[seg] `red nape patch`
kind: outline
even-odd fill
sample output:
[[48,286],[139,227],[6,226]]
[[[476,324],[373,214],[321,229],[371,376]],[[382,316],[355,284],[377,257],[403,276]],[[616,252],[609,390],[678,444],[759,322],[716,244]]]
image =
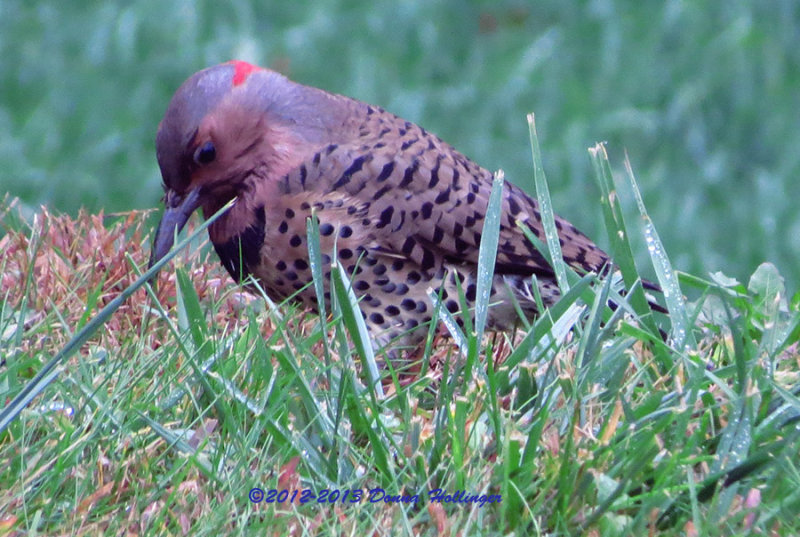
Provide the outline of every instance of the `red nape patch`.
[[248,77],[255,71],[262,70],[262,68],[246,62],[238,60],[234,60],[227,62],[235,67],[233,81],[233,86],[235,87],[245,82]]

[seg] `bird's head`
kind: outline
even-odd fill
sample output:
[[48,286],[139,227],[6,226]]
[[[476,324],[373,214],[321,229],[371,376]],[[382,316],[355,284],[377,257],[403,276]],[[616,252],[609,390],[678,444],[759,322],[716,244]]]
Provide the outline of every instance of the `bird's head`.
[[183,83],[174,95],[160,124],[156,139],[157,158],[163,179],[166,209],[157,231],[150,262],[151,266],[172,248],[175,233],[182,229],[193,212],[200,206],[208,217],[246,189],[247,181],[255,176],[266,180],[284,174],[303,158],[305,149],[324,137],[321,131],[315,124],[309,103],[321,97],[308,95],[308,88],[292,82],[278,73],[238,60],[211,67],[196,73]]

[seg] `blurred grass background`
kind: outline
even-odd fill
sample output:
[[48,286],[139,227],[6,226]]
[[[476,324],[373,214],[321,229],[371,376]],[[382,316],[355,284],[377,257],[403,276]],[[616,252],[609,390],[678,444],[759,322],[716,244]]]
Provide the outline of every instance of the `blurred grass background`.
[[607,141],[612,161],[620,166],[627,150],[652,215],[676,268],[701,275],[717,269],[744,280],[762,260],[773,261],[787,278],[800,279],[800,150],[800,5],[794,0],[730,1],[561,1],[352,0],[236,2],[75,2],[2,0],[0,14],[0,191],[19,196],[30,211],[42,204],[73,214],[81,207],[109,212],[157,206],[161,192],[153,142],[157,125],[173,91],[191,72],[236,57],[280,70],[297,81],[377,104],[436,133],[485,167],[506,170],[506,178],[532,191],[533,177],[525,113],[535,112],[550,189],[557,211],[604,245],[601,211],[586,149],[597,141]]

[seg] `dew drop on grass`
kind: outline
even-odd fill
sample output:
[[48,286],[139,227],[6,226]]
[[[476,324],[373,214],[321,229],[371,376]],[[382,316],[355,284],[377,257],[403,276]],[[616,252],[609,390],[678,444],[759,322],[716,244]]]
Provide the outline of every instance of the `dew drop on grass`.
[[[670,311],[677,312],[683,309],[682,297],[669,260],[650,220],[646,217],[644,228],[645,240],[659,280],[664,298]],[[672,333],[673,342],[679,347],[688,348],[686,319],[682,314],[672,315],[673,328]]]

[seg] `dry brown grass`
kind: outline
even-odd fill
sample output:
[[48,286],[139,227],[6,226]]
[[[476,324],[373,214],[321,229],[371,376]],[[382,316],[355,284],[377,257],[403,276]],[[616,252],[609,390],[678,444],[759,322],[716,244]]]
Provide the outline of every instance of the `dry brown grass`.
[[[73,330],[85,323],[87,318],[114,299],[146,269],[149,258],[152,229],[148,224],[149,211],[134,211],[109,215],[81,212],[75,217],[54,213],[43,206],[40,212],[22,228],[9,226],[3,218],[0,223],[6,234],[0,240],[0,265],[3,269],[0,292],[11,308],[19,308],[23,301],[29,313],[24,321],[29,329],[55,312],[60,316],[62,322],[49,325],[56,330],[40,332],[38,338],[26,340],[18,351],[28,353],[34,349],[56,351],[68,341]],[[176,262],[186,264],[199,299],[218,304],[214,320],[222,327],[236,324],[240,310],[255,298],[237,289],[212,254],[205,249],[186,252],[176,257]],[[148,315],[151,302],[144,289],[140,289],[113,314],[93,343],[109,348],[119,348],[120,338],[139,332]],[[160,271],[155,294],[161,304],[173,304],[176,293],[174,271]],[[161,331],[154,330],[150,344],[155,349],[161,344]],[[1,213],[7,216],[15,210],[13,202]],[[94,304],[94,311],[87,311],[87,304]]]

